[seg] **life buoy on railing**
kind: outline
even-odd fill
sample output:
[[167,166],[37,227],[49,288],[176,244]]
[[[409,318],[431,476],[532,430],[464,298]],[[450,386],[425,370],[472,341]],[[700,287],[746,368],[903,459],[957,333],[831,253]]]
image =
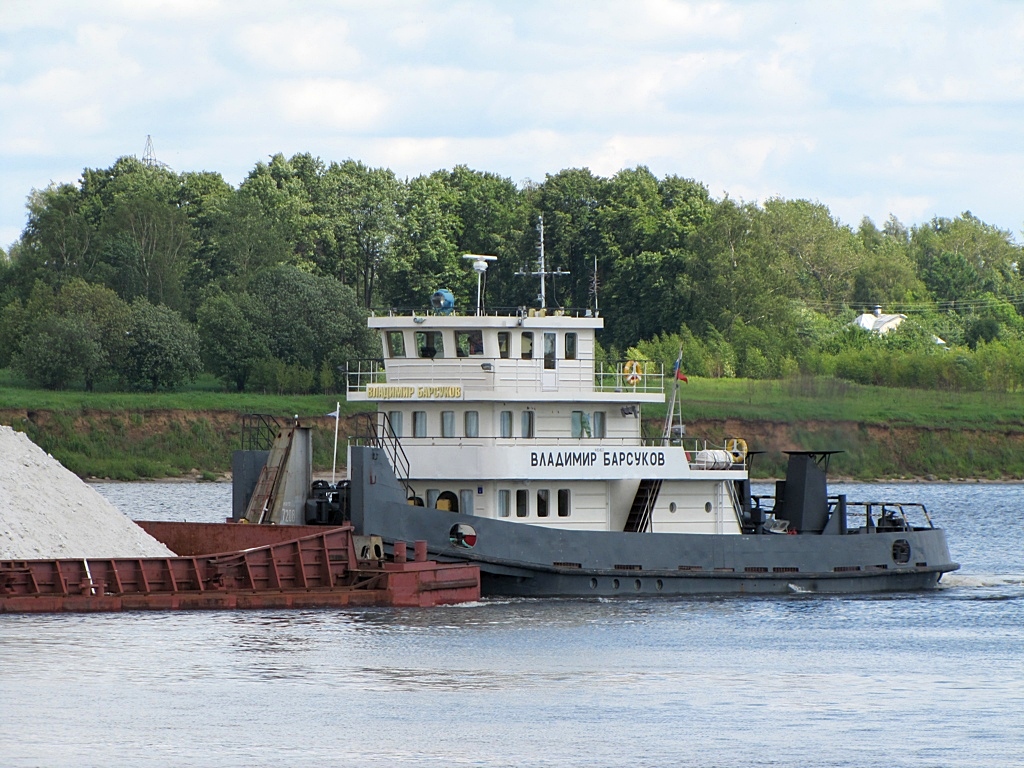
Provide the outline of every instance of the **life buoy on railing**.
[[734,463],[738,464],[744,462],[748,449],[745,440],[738,438],[729,438],[725,444],[725,449],[732,457]]
[[642,378],[642,362],[631,360],[625,363],[623,367],[623,374],[627,383],[633,386],[638,385]]

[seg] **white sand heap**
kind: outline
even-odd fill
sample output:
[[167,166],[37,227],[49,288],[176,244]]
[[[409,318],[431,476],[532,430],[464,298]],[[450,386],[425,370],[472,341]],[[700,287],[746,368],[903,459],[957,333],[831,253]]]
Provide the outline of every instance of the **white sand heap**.
[[37,446],[25,435],[5,426],[0,426],[0,559],[114,558],[118,557],[163,557],[175,555],[165,545],[153,538],[94,490]]

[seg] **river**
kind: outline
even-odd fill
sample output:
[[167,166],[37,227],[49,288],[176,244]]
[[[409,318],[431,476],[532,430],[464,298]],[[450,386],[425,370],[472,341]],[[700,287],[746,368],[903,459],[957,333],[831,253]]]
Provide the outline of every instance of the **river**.
[[[491,600],[449,608],[0,616],[0,764],[7,766],[856,766],[1019,766],[1024,725],[1024,529],[1019,508],[1024,486],[972,484],[834,485],[852,499],[924,501],[962,568],[931,593],[854,597],[823,597],[579,600]],[[213,484],[133,483],[97,485],[98,490],[135,518],[217,521],[229,514],[230,486]]]

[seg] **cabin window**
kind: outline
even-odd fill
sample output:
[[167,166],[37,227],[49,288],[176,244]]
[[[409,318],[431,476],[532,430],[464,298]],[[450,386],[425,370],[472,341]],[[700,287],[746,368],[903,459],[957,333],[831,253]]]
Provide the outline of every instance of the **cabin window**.
[[587,413],[582,411],[573,411],[571,415],[571,436],[574,438],[591,437],[592,435],[590,420]]
[[518,489],[516,492],[516,517],[529,517],[529,491],[525,489]]
[[509,490],[498,490],[498,510],[497,508],[498,517],[510,517],[510,510],[511,494]]
[[419,438],[423,438],[427,436],[427,414],[423,411],[413,411],[413,437]]
[[533,438],[535,435],[534,429],[535,423],[533,411],[523,411],[521,415],[521,436],[524,438]]
[[533,332],[522,332],[521,337],[521,359],[532,359],[533,355]]
[[544,342],[544,368],[548,370],[554,370],[556,367],[556,333],[550,333],[546,332],[543,334]]
[[512,431],[513,415],[511,411],[502,411],[500,414],[500,436],[504,438],[512,438]]
[[593,413],[592,420],[593,437],[598,438],[604,438],[607,436],[606,427],[606,413],[599,411]]
[[455,415],[454,411],[441,411],[441,436],[447,438],[455,437]]
[[432,489],[428,488],[426,492],[426,506],[429,508],[436,508],[437,501],[441,493],[440,489]]
[[404,335],[402,331],[388,331],[387,336],[389,355],[395,358],[404,358],[406,355],[404,339]]
[[559,517],[566,517],[570,516],[571,508],[571,494],[570,489],[559,489],[557,493],[557,500],[558,506],[557,513]]
[[475,493],[473,489],[460,489],[459,494],[459,502],[461,514],[474,514],[474,499]]
[[457,355],[460,357],[483,355],[483,340],[482,331],[478,330],[462,331],[456,333],[456,341]]
[[432,359],[436,357],[444,357],[443,342],[442,332],[438,331],[416,331],[416,346],[419,357]]
[[506,331],[499,331],[497,335],[498,339],[498,345],[499,357],[505,359],[509,358],[510,354],[510,332]]
[[391,431],[394,436],[400,438],[403,436],[402,427],[402,423],[403,415],[402,411],[389,411],[387,415]]
[[577,359],[577,334],[574,332],[567,332],[565,335],[565,359],[569,360],[573,360]]
[[538,517],[547,517],[549,513],[549,501],[550,491],[546,489],[540,489],[537,491],[536,512]]
[[479,416],[477,411],[466,411],[464,418],[464,432],[465,436],[475,438],[479,436]]

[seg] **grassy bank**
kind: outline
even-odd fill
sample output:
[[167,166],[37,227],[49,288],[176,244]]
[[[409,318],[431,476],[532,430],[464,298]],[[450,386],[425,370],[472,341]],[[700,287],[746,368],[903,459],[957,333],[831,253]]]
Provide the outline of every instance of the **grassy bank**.
[[[798,379],[782,381],[694,380],[680,387],[683,419],[690,435],[718,441],[731,436],[744,436],[751,448],[764,451],[753,466],[756,477],[778,476],[784,470],[786,449],[844,450],[831,465],[837,474],[861,479],[912,477],[1015,479],[1024,477],[1024,394],[928,392],[859,386],[829,379]],[[61,392],[39,391],[13,385],[0,376],[0,422],[21,430],[80,476],[128,479],[190,475],[212,478],[229,470],[231,453],[241,446],[241,418],[243,413],[263,413],[285,418],[298,415],[304,423],[314,423],[314,461],[319,470],[331,469],[334,420],[323,415],[335,408],[336,396],[283,396],[219,392],[210,380],[186,391],[158,394]],[[341,439],[356,428],[356,414],[365,411],[365,405],[342,403]],[[664,407],[646,406],[645,433],[656,434],[664,417]]]

